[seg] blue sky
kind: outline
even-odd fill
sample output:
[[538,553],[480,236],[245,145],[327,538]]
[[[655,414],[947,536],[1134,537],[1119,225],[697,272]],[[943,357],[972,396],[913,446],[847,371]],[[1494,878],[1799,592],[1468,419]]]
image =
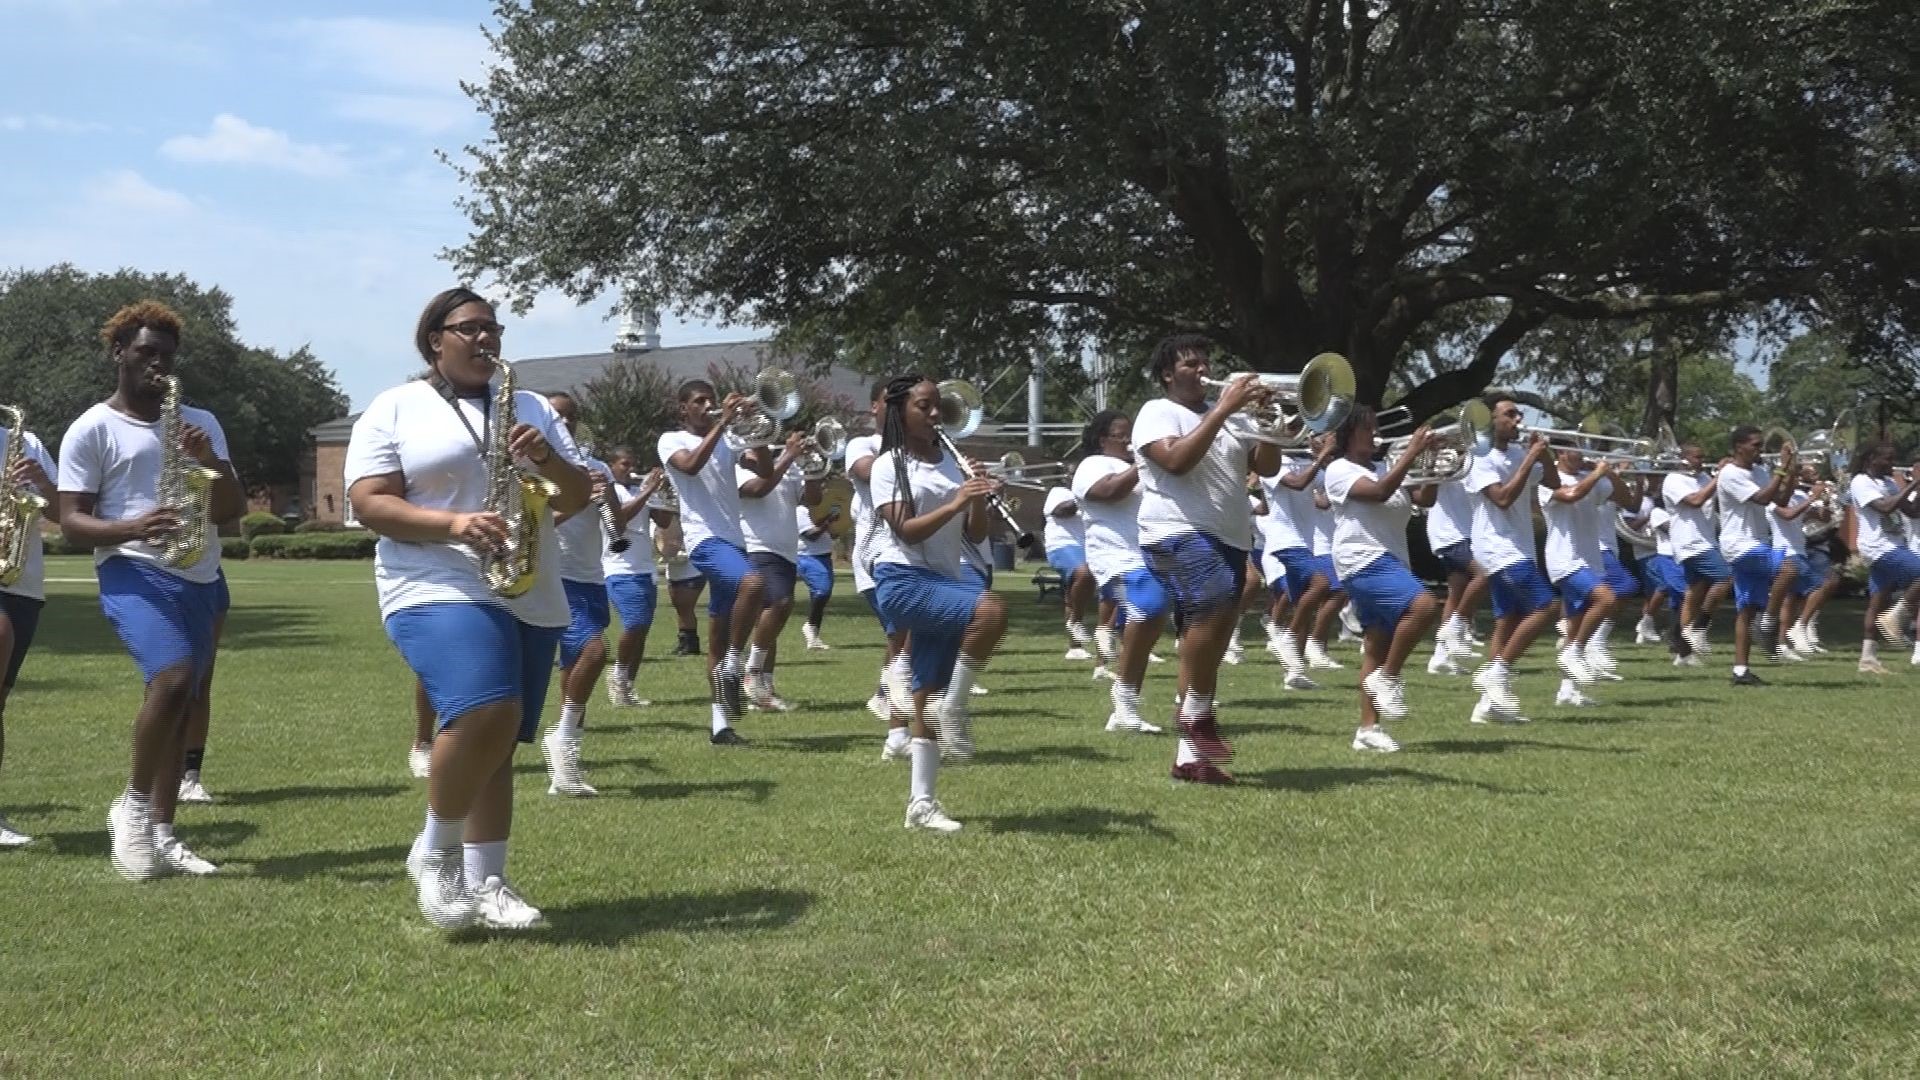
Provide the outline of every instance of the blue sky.
[[[491,20],[491,4],[474,2],[294,3],[223,0],[0,0],[0,266],[39,268],[66,261],[93,272],[126,267],[180,273],[230,292],[242,340],[285,352],[306,343],[333,369],[357,408],[416,369],[411,330],[424,300],[456,280],[439,253],[467,237],[456,177],[434,154],[484,140],[488,130],[457,84],[480,77],[490,61],[481,26]],[[543,297],[525,317],[504,313],[509,358],[601,350],[613,341],[612,296],[583,307],[557,294]],[[759,336],[754,330],[686,323],[668,315],[661,331],[666,345]]]

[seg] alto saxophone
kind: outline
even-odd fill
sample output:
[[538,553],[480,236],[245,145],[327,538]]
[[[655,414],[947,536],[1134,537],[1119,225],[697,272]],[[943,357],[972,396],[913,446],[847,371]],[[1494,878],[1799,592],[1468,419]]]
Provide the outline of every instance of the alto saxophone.
[[160,562],[177,568],[196,565],[215,541],[210,511],[213,486],[220,474],[185,454],[182,444],[184,425],[180,413],[180,385],[177,377],[167,376],[160,420],[162,460],[156,495],[159,506],[174,510],[181,524],[158,543]]
[[540,475],[523,471],[513,462],[509,435],[518,422],[515,403],[516,381],[512,367],[504,361],[495,359],[501,374],[493,402],[493,420],[486,453],[487,487],[483,510],[500,516],[506,525],[507,539],[499,548],[481,553],[483,576],[491,592],[507,598],[525,594],[537,581],[541,523],[548,514],[548,504],[558,492],[557,486]]
[[0,453],[0,586],[13,585],[24,571],[28,545],[47,501],[30,486],[16,483],[12,477],[13,470],[25,455],[24,411],[16,406],[0,406],[0,418],[7,428],[4,451]]

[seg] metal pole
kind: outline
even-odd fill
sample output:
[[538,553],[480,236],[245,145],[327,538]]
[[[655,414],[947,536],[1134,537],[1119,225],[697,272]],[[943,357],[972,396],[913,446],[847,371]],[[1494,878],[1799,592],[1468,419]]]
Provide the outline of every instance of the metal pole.
[[1040,363],[1036,361],[1031,364],[1028,385],[1027,446],[1039,448],[1042,444],[1040,426],[1042,421],[1043,405],[1042,370]]

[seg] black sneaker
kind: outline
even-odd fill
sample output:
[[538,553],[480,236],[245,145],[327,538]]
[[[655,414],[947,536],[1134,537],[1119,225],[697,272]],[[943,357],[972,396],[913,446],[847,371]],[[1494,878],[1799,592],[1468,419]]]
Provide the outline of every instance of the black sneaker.
[[710,743],[717,746],[748,746],[748,741],[741,736],[731,727],[727,727],[710,735]]
[[681,631],[673,655],[678,656],[700,655],[701,651],[697,633],[693,631]]
[[1755,673],[1750,670],[1744,673],[1734,674],[1731,679],[1732,686],[1764,686],[1769,685]]

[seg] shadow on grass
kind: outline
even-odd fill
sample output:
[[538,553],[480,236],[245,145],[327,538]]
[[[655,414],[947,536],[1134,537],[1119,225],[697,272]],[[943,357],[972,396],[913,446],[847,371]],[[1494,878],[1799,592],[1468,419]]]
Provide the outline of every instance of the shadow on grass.
[[1343,787],[1391,782],[1410,782],[1419,784],[1471,788],[1494,794],[1513,795],[1542,793],[1538,791],[1508,788],[1480,781],[1465,780],[1406,768],[1323,767],[1319,768],[1285,769],[1239,774],[1237,778],[1242,784],[1306,793],[1317,793]]
[[1065,745],[1044,745],[1021,750],[991,749],[976,752],[972,759],[973,763],[982,765],[1035,764],[1064,761],[1102,763],[1117,760],[1116,756],[1103,750],[1085,746]]
[[[249,822],[228,821],[203,824],[188,823],[180,827],[181,837],[197,852],[203,854],[216,853],[221,849],[244,842],[258,832],[257,826]],[[110,848],[109,832],[105,829],[103,812],[101,829],[46,833],[39,837],[54,854],[67,856],[107,858]]]
[[1555,750],[1616,755],[1641,753],[1639,747],[1596,747],[1528,739],[1486,739],[1482,740],[1440,740],[1408,744],[1403,748],[1418,753],[1480,755],[1499,754],[1519,750]]
[[769,739],[761,743],[764,747],[775,750],[808,753],[842,753],[862,747],[878,744],[884,738],[875,731],[861,734],[844,733],[803,736],[792,736]]
[[1124,812],[1092,807],[1071,807],[1042,813],[970,818],[967,824],[976,824],[992,833],[1015,832],[1103,840],[1138,834],[1169,841],[1177,839],[1172,831],[1160,825],[1152,814],[1143,812]]
[[781,929],[799,920],[816,898],[808,892],[772,889],[747,889],[723,893],[684,893],[596,901],[544,910],[551,928],[534,934],[501,935],[497,939],[533,946],[556,944],[615,947],[646,934],[665,932],[698,933],[741,933]]
[[767,780],[729,780],[720,781],[665,782],[614,787],[606,790],[639,799],[662,800],[704,797],[716,797],[754,803],[764,803],[769,797],[776,784]]
[[32,804],[9,804],[4,807],[7,813],[24,819],[37,815],[81,811],[83,807],[71,804],[44,802]]
[[[295,880],[324,875],[358,881],[387,879],[402,871],[409,847],[405,844],[355,849],[310,851],[292,855],[254,860],[247,864],[256,876]],[[382,871],[359,874],[343,874],[339,871],[381,863]]]
[[1331,729],[1323,728],[1314,728],[1306,725],[1273,721],[1254,721],[1243,723],[1231,720],[1221,726],[1223,734],[1230,736],[1241,734],[1276,732],[1305,735],[1327,735]]
[[322,786],[318,785],[293,785],[284,787],[234,791],[220,793],[219,802],[224,805],[245,806],[267,805],[281,802],[326,799],[383,798],[407,792],[408,787],[400,784],[369,784],[363,785]]

